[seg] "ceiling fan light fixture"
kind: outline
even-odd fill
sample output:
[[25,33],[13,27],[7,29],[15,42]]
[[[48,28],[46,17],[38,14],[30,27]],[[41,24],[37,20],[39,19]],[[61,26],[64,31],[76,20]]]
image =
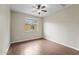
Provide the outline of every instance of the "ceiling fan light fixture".
[[[35,4],[34,6],[33,4],[33,11],[38,13],[39,14],[41,14],[41,12],[47,12],[46,8],[47,6],[43,4]],[[35,11],[34,10],[35,8],[37,10]]]

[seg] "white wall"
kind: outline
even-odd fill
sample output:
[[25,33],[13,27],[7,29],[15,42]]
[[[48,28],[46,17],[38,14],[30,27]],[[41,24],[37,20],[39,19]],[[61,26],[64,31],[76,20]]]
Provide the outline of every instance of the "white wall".
[[44,18],[44,35],[46,39],[57,42],[58,43],[62,44],[66,46],[71,47],[75,49],[79,50],[79,5],[73,5],[70,7],[66,8],[55,14],[48,17]]
[[[29,15],[26,14],[13,11],[11,13],[12,24],[11,22],[12,26],[11,27],[11,42],[17,42],[29,40],[39,38],[43,37],[42,36],[42,19],[40,18]],[[25,21],[24,20],[29,18],[30,18],[31,18],[38,21],[39,25],[39,31],[38,32],[32,31],[34,32],[26,32],[24,31],[24,27]]]
[[9,46],[10,36],[10,10],[8,5],[0,5],[0,54],[6,54]]

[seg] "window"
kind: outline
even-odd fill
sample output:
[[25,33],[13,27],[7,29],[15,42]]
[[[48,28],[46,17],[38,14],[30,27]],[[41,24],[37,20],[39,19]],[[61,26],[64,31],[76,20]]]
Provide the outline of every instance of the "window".
[[38,24],[36,20],[28,19],[25,20],[25,25],[24,26],[25,32],[36,31],[37,31],[37,26]]

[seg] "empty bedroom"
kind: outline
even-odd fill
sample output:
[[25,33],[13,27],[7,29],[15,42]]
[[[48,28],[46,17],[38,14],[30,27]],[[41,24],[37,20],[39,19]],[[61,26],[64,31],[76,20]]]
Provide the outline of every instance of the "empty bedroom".
[[1,5],[0,6],[0,29],[1,27],[0,32],[0,54],[3,55],[79,55],[79,6],[78,4],[74,5],[76,4],[11,4],[5,5],[7,4],[3,4]]

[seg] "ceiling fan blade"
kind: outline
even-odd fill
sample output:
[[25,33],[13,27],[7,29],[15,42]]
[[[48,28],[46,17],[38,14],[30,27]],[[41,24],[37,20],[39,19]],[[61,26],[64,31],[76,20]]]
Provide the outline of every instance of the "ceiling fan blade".
[[42,10],[40,11],[47,12],[47,10],[46,10]]
[[34,4],[32,7],[36,9],[38,9],[38,4]]
[[41,12],[38,12],[39,15]]
[[41,8],[41,4],[36,4],[32,6],[32,7],[36,9],[40,9]]
[[31,6],[35,9],[37,9],[37,7],[35,6]]
[[41,4],[39,4],[37,6],[39,10],[41,8]]
[[41,9],[45,8],[45,6],[41,6]]

